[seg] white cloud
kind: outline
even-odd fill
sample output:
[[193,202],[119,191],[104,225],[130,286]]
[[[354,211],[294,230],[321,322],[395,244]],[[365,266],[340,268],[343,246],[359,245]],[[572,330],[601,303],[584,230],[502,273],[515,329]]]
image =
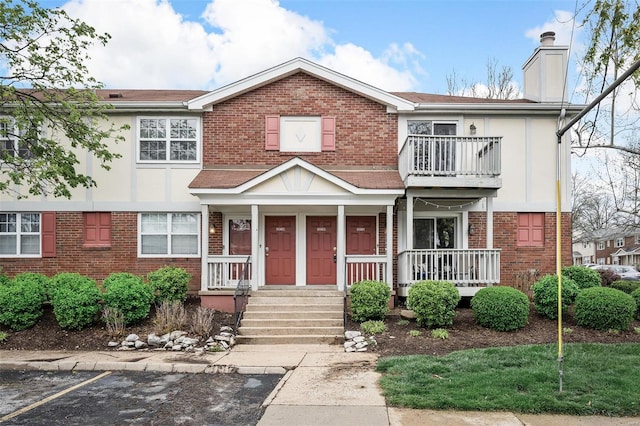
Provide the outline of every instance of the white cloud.
[[581,29],[577,24],[574,28],[573,22],[574,18],[572,12],[556,10],[553,18],[541,25],[530,29],[525,32],[526,37],[531,39],[536,45],[539,44],[541,34],[545,32],[551,31],[555,32],[555,45],[570,45],[572,41],[572,31],[573,33],[573,43],[576,43],[577,36]]
[[221,86],[299,56],[328,66],[351,77],[388,90],[414,90],[419,85],[416,75],[425,74],[420,65],[423,55],[410,44],[392,44],[379,58],[360,46],[349,44],[335,45],[328,34],[332,31],[321,22],[286,9],[275,0],[212,0],[205,8],[201,18],[213,29],[179,15],[167,0],[71,0],[62,7],[69,13],[95,27],[97,31],[110,33],[112,38],[106,47],[96,46],[90,51],[91,61],[88,67],[92,74],[109,87],[132,88],[176,88],[209,89]]

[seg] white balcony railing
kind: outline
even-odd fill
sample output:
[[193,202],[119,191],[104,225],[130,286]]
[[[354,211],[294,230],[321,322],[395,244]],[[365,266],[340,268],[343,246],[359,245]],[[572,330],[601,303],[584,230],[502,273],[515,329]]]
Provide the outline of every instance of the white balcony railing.
[[247,277],[250,281],[252,274],[251,262],[247,262],[248,255],[234,255],[224,256],[220,255],[218,256],[208,256],[207,260],[208,264],[208,272],[207,289],[218,289],[222,288],[235,289],[239,281],[242,277],[243,269],[246,263],[248,268]]
[[369,280],[387,282],[387,255],[345,255],[346,265],[346,280],[347,286],[351,286],[354,283],[365,280]]
[[408,176],[429,176],[452,177],[461,176],[484,177],[498,177],[501,172],[501,156],[500,147],[501,137],[477,137],[409,135],[406,140],[399,154],[399,171],[403,180]]
[[458,287],[480,287],[489,286],[500,283],[500,249],[436,249],[434,250],[407,250],[398,255],[398,285],[405,288],[418,281],[427,280],[438,280],[449,281]]

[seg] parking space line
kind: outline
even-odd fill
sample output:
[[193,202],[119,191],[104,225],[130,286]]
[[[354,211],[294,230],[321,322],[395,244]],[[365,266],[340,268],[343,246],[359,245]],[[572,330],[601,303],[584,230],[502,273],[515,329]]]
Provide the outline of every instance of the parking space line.
[[6,415],[0,418],[0,423],[15,417],[31,410],[50,401],[62,396],[70,392],[86,385],[94,382],[111,374],[111,371],[107,371],[95,377],[82,382],[68,388],[55,394],[45,398],[28,406],[22,408],[12,413]]

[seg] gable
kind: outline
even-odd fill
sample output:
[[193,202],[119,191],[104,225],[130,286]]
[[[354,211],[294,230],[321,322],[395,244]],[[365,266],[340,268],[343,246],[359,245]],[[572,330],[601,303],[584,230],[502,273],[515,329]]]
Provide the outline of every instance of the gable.
[[304,193],[311,194],[347,194],[351,192],[335,184],[305,168],[297,166],[284,171],[277,175],[251,188],[245,193],[266,194],[279,194],[295,193],[300,194]]

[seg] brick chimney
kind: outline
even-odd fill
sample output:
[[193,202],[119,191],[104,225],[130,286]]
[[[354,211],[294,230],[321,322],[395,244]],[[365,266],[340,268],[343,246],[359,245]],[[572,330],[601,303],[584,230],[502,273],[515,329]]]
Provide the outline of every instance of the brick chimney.
[[555,40],[555,33],[551,31],[540,34],[540,44],[523,66],[524,80],[523,84],[524,88],[524,98],[534,101],[544,103],[558,103],[562,101],[563,91],[566,87],[565,74],[567,66],[568,56],[568,46],[557,46],[554,44]]

